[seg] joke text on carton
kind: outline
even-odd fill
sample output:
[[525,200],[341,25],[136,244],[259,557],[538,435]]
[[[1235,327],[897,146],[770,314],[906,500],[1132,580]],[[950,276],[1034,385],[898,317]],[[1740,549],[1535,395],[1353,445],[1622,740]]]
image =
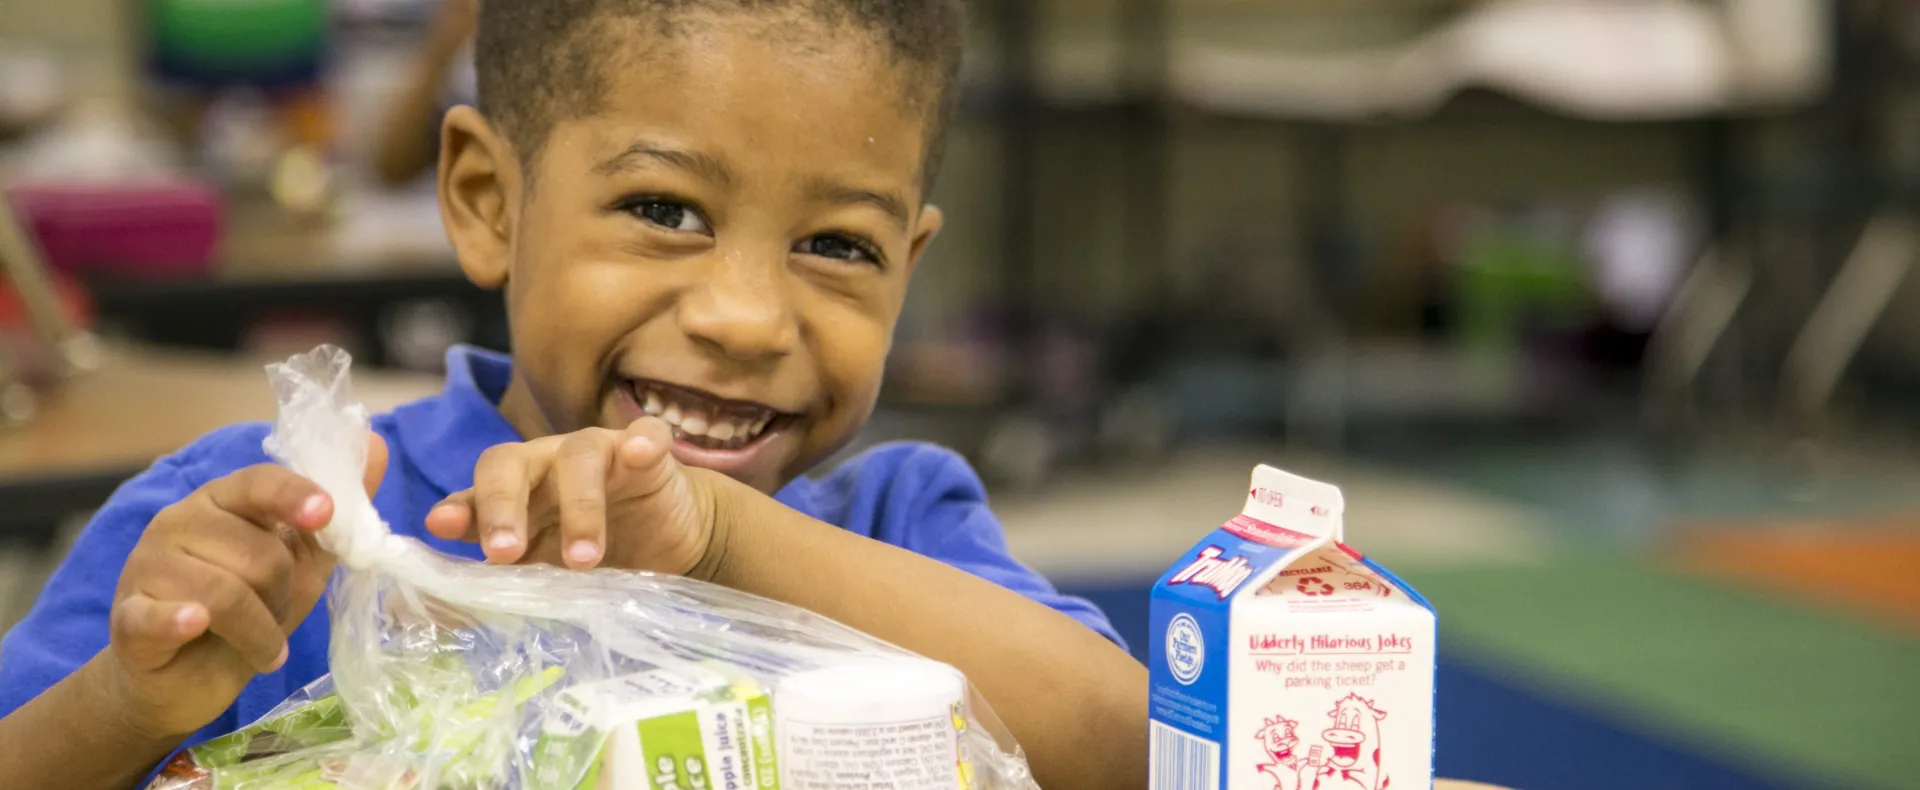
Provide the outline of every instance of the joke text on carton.
[[1256,635],[1249,640],[1256,671],[1283,677],[1286,688],[1355,689],[1375,686],[1381,674],[1407,670],[1407,661],[1391,655],[1412,653],[1413,639],[1397,633],[1381,633],[1367,636],[1326,634]]

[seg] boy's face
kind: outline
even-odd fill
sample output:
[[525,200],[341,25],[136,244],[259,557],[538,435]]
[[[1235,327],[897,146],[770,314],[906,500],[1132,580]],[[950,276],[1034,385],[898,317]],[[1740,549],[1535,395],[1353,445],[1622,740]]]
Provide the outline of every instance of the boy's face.
[[442,138],[441,206],[464,268],[479,285],[506,287],[516,371],[500,409],[525,437],[568,432],[591,426],[622,427],[646,413],[675,424],[675,456],[771,492],[846,444],[870,415],[912,268],[942,222],[920,193],[927,112],[904,101],[899,72],[872,43],[855,34],[822,32],[801,46],[751,15],[686,28],[669,39],[617,41],[615,62],[603,65],[609,90],[595,115],[557,121],[524,182],[508,144],[470,109],[450,113]]

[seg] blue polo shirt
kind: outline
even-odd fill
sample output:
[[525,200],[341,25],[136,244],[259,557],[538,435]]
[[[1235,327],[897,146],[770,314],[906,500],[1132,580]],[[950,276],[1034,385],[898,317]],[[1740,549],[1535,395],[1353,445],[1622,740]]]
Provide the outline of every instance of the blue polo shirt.
[[[820,521],[927,556],[994,582],[1062,612],[1118,643],[1119,639],[1102,613],[1088,602],[1059,594],[1045,579],[1013,560],[975,472],[954,452],[924,444],[901,443],[877,447],[839,466],[823,478],[797,480],[776,494],[779,501]],[[86,527],[26,618],[0,641],[0,717],[10,713],[64,677],[107,646],[109,613],[120,572],[145,526],[160,511],[210,481],[250,465],[269,462],[261,446],[270,426],[246,423],[215,431],[124,484]],[[510,359],[467,347],[450,351],[444,392],[373,418],[373,427],[390,446],[390,463],[374,505],[396,532],[420,539],[445,554],[480,559],[476,545],[441,540],[423,532],[426,511],[450,493],[471,488],[474,465],[485,448],[521,439],[495,408],[510,376]],[[329,619],[324,601],[290,636],[290,656],[281,670],[254,678],[231,708],[189,742],[194,743],[232,731],[260,717],[287,696],[328,672]]]

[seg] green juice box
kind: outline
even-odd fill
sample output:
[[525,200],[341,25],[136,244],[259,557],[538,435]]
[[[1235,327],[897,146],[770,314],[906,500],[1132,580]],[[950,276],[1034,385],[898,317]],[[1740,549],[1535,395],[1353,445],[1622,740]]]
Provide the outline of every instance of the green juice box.
[[777,790],[780,786],[774,742],[772,706],[768,693],[754,681],[697,670],[655,670],[569,688],[556,697],[537,745],[535,761],[542,787],[557,787],[573,776],[583,775],[576,790]]

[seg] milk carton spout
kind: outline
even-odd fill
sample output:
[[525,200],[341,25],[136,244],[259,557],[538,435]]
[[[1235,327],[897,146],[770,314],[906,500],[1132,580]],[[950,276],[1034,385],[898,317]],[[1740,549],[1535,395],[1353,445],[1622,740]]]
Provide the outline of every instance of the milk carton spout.
[[1302,533],[1314,538],[1327,538],[1337,542],[1344,542],[1344,500],[1339,487],[1291,474],[1264,464],[1256,467],[1252,474],[1248,498],[1241,515],[1263,523]]
[[1431,783],[1435,615],[1412,589],[1345,543],[1344,501],[1337,487],[1264,466],[1254,469],[1242,513],[1209,534],[1170,568],[1154,588],[1151,607],[1151,787],[1155,790],[1380,790],[1387,787],[1425,787]]

